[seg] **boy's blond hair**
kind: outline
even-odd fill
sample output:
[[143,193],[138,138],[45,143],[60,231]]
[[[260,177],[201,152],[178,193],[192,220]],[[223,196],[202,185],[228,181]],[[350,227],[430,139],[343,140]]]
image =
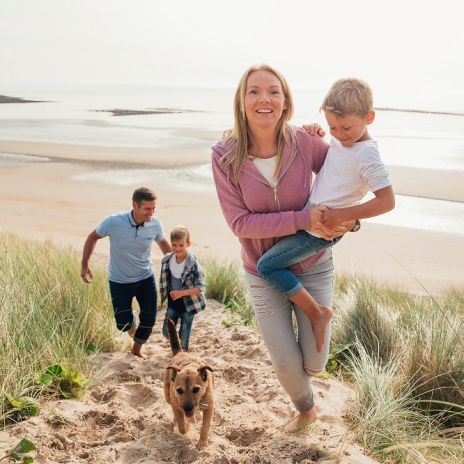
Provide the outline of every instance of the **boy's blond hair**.
[[373,108],[373,99],[372,92],[368,84],[363,80],[356,78],[344,78],[338,80],[332,85],[321,106],[321,110],[331,112],[338,116],[355,115],[359,117],[365,117]]
[[184,239],[186,239],[186,243],[190,243],[190,233],[187,227],[179,225],[180,226],[177,226],[172,230],[170,234],[170,238],[171,242],[176,241],[180,241]]

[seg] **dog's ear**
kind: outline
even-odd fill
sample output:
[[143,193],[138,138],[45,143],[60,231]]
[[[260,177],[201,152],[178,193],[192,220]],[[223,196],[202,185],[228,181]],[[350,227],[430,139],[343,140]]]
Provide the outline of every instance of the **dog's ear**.
[[177,373],[181,370],[178,367],[174,366],[169,366],[165,369],[169,370],[170,368],[172,371],[171,375],[171,379],[173,382],[176,378]]
[[206,381],[208,375],[206,371],[209,370],[212,372],[214,372],[214,370],[208,365],[204,365],[197,369],[203,381]]

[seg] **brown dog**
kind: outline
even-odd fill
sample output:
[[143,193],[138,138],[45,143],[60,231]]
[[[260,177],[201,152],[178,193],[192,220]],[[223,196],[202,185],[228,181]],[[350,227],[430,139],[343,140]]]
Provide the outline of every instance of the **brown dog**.
[[200,449],[208,446],[208,437],[213,411],[213,369],[200,358],[182,350],[178,335],[173,321],[169,319],[168,325],[171,349],[174,356],[165,372],[164,385],[164,392],[166,400],[171,406],[174,414],[174,419],[180,433],[185,434],[188,430],[188,423],[185,418],[193,419],[197,408],[201,409],[203,413],[203,418],[199,441],[196,447]]

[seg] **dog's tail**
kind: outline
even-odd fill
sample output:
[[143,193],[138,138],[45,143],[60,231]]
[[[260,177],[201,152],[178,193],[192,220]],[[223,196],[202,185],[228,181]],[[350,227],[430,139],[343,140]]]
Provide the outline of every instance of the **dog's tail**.
[[170,344],[173,356],[183,351],[182,347],[180,343],[179,337],[177,333],[175,324],[174,323],[171,319],[168,319],[168,328]]

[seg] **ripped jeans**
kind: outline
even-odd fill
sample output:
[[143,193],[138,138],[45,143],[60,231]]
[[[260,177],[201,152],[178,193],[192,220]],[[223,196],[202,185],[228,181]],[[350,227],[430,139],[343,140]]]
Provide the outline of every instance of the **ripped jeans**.
[[[330,328],[322,351],[317,353],[315,341],[309,319],[299,307],[294,308],[292,302],[283,294],[269,285],[267,281],[258,276],[246,272],[245,276],[249,286],[249,291],[256,319],[268,351],[279,382],[287,393],[298,411],[307,411],[314,406],[313,392],[311,388],[309,375],[324,370],[327,360],[330,341]],[[328,249],[316,264],[303,273],[296,277],[320,305],[332,307],[333,299],[333,266],[331,249]],[[295,313],[298,332],[296,336],[293,327],[292,318],[293,310]]]

